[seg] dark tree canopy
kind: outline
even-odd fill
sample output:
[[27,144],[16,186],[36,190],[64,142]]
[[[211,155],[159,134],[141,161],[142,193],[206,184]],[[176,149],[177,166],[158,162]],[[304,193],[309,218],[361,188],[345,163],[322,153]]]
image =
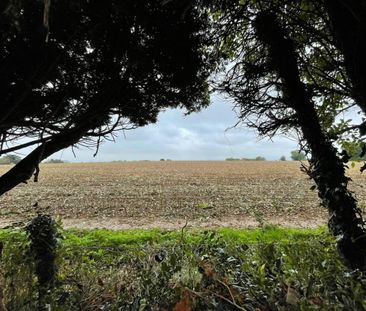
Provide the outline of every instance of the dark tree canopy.
[[209,61],[203,54],[208,38],[202,30],[207,29],[208,16],[185,1],[134,0],[120,1],[47,1],[7,0],[0,3],[0,26],[2,30],[0,38],[0,132],[1,144],[0,155],[37,143],[37,148],[18,165],[0,179],[0,195],[17,184],[30,178],[40,161],[57,151],[80,142],[87,144],[94,138],[100,139],[118,129],[142,126],[155,121],[159,112],[168,107],[184,107],[190,112],[207,105],[209,101],[207,79],[211,69]]
[[330,24],[336,46],[341,50],[344,57],[344,64],[351,81],[353,97],[357,100],[357,103],[366,115],[366,43],[365,39],[366,29],[366,0],[324,0],[325,9],[328,14]]

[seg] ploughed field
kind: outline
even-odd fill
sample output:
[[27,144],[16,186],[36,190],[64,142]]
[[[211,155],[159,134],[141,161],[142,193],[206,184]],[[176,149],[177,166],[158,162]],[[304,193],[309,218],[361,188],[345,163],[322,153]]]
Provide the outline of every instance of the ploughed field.
[[[250,161],[142,161],[136,162],[42,164],[38,183],[30,181],[15,188],[0,198],[0,225],[5,226],[13,222],[26,221],[40,211],[61,217],[65,226],[90,227],[102,227],[119,229],[160,227],[165,228],[178,228],[185,225],[197,227],[209,227],[224,226],[247,227],[265,224],[282,224],[286,226],[305,227],[312,227],[326,222],[327,212],[321,207],[316,191],[310,191],[312,183],[306,175],[300,171],[300,163],[292,161],[266,161],[262,162]],[[350,187],[355,193],[362,209],[366,204],[366,195],[362,186],[366,184],[366,175],[359,172],[359,165],[347,171],[353,180]],[[1,173],[7,170],[10,166],[0,166]]]

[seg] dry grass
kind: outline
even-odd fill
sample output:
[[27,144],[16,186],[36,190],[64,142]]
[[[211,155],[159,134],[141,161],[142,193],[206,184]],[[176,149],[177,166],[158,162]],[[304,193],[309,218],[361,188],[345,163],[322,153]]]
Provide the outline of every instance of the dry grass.
[[[186,219],[196,225],[224,224],[236,226],[243,222],[247,225],[262,221],[305,223],[310,225],[324,221],[326,214],[319,204],[316,192],[309,190],[312,184],[304,173],[300,172],[298,162],[257,162],[241,161],[235,162],[223,161],[187,162],[168,161],[164,162],[126,162],[83,164],[43,164],[41,168],[40,181],[36,183],[32,182],[19,186],[0,198],[1,212],[3,223],[16,220],[23,220],[36,212],[33,206],[37,201],[40,207],[52,214],[61,216],[65,221],[75,225],[82,222],[89,227],[96,223],[114,226],[124,221],[138,227],[153,225],[159,226],[159,222],[169,222],[173,224],[181,224]],[[362,188],[366,180],[355,167],[349,171],[354,181],[351,186],[360,202],[361,206],[365,206],[366,198]],[[0,170],[4,171],[10,167],[2,166]]]

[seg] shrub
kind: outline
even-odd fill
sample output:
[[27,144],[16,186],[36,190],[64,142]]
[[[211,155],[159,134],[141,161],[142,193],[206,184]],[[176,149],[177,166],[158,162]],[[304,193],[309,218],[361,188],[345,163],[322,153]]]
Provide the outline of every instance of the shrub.
[[28,234],[31,242],[30,247],[30,253],[34,259],[35,271],[38,280],[39,292],[39,304],[43,305],[48,291],[53,288],[56,278],[57,267],[56,264],[57,236],[57,230],[56,223],[51,216],[38,214],[38,216],[34,218],[26,228]]
[[265,158],[261,156],[257,156],[255,159],[255,161],[265,161],[266,159]]
[[[255,230],[245,231],[230,229],[192,233],[176,232],[138,231],[135,239],[131,230],[124,233],[104,230],[94,231],[64,231],[66,238],[57,250],[60,260],[58,285],[49,292],[51,310],[69,311],[86,310],[242,310],[365,310],[365,275],[359,271],[347,270],[338,255],[335,242],[326,233],[302,233],[293,229],[264,228]],[[22,233],[7,233],[7,239],[0,231],[0,238],[5,241],[4,254],[1,264],[2,274],[6,276],[5,303],[8,310],[37,310],[33,301],[37,296],[30,272],[34,264],[30,259],[26,238]]]
[[303,152],[297,150],[293,150],[292,152],[291,150],[291,159],[295,161],[302,161],[306,160],[306,154]]

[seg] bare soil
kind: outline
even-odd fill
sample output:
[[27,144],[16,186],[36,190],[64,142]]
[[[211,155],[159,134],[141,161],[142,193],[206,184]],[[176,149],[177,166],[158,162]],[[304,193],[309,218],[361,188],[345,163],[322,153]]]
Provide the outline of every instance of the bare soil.
[[[164,161],[159,162],[147,161],[134,162],[49,164],[42,164],[39,183],[30,182],[17,187],[0,198],[0,226],[5,227],[15,222],[20,223],[26,222],[38,212],[44,212],[61,218],[65,227],[125,229],[138,228],[152,228],[175,229],[185,226],[203,228],[222,227],[253,227],[263,224],[273,224],[291,227],[314,227],[326,223],[327,213],[321,205],[316,192],[310,190],[312,183],[306,175],[299,170],[300,163],[291,161],[282,162],[229,161]],[[366,183],[366,177],[360,173],[357,166],[348,171],[353,180],[350,186],[355,193],[361,208],[366,207],[366,196],[362,188]],[[11,167],[1,166],[0,171],[2,173]]]

